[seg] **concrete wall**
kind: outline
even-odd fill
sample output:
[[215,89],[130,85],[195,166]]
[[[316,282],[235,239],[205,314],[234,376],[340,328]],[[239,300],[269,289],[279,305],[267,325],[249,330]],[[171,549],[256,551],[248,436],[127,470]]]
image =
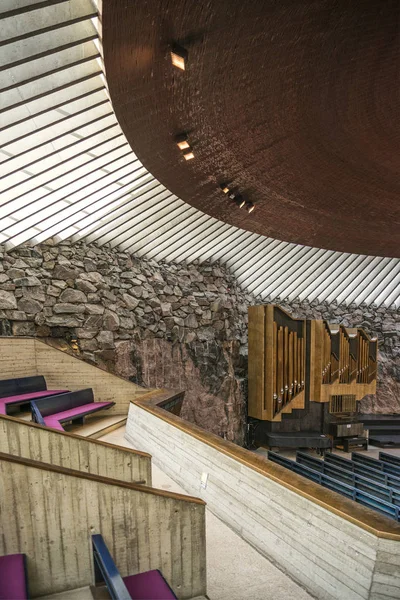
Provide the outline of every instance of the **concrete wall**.
[[[259,472],[202,441],[199,433],[190,434],[137,405],[132,404],[129,410],[126,436],[137,448],[152,452],[153,461],[186,490],[203,498],[213,512],[262,553],[274,561],[320,600],[380,600],[400,597],[400,542],[380,539],[375,535],[283,486]],[[208,475],[206,489],[201,486],[202,474]],[[306,490],[316,485],[303,479]],[[339,501],[353,503],[339,497]],[[393,529],[399,529],[393,520]]]
[[23,552],[27,554],[29,584],[32,597],[40,596],[93,584],[93,571],[90,536],[94,533],[102,534],[122,576],[159,568],[180,598],[189,598],[206,593],[205,550],[205,505],[196,499],[111,480],[1,454],[0,459],[0,480],[1,484],[0,505],[0,555]]
[[151,458],[149,454],[116,446],[106,443],[51,429],[9,417],[0,415],[0,452],[6,453],[46,463],[133,483],[142,483],[148,486],[152,486],[151,471]]
[[115,406],[107,410],[107,414],[127,414],[130,401],[150,391],[90,364],[84,361],[52,347],[42,341],[32,338],[19,338],[1,337],[0,344],[1,379],[38,375],[44,375],[49,389],[68,389],[75,390],[92,387],[94,392],[95,401],[115,401]]

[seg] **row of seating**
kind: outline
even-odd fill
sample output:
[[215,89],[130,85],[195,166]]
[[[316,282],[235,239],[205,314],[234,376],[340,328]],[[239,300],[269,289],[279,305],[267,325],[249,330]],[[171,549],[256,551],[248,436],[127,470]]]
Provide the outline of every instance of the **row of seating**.
[[[270,460],[303,476],[323,486],[339,493],[361,504],[400,521],[400,466],[393,465],[380,459],[375,459],[356,453],[352,453],[352,460],[346,459],[334,454],[327,454],[324,461],[309,454],[298,451],[296,455],[296,461],[291,460],[277,453],[269,451],[267,456]],[[399,469],[398,476],[383,471],[384,467],[381,463]]]
[[92,388],[72,392],[68,390],[48,390],[44,376],[34,376],[0,381],[0,414],[6,414],[9,407],[17,407],[21,408],[30,406],[33,421],[45,426],[64,431],[63,423],[78,422],[82,424],[86,416],[100,410],[111,408],[115,402],[95,402]]
[[48,390],[44,376],[33,376],[29,377],[3,380],[0,380],[0,414],[7,414],[9,407],[22,409],[29,406],[31,401],[49,396],[55,396],[70,391],[65,389],[57,390]]
[[[63,424],[73,422],[83,422],[86,415],[114,406],[115,402],[95,402],[93,390],[89,388],[72,392],[66,389],[48,390],[45,378],[41,376],[35,376],[0,381],[0,414],[15,414],[30,407],[33,421],[47,427],[63,431]],[[92,544],[95,586],[105,585],[111,598],[115,600],[176,600],[177,597],[159,570],[153,570],[125,577],[121,576],[101,535],[92,535]],[[29,556],[20,553],[0,556],[0,600],[24,600],[29,598],[28,576],[29,572]]]
[[[97,534],[92,536],[92,544],[95,580],[95,586],[105,584],[112,599],[117,600],[173,600],[177,597],[159,570],[152,570],[122,578],[101,535]],[[0,600],[27,600],[29,596],[26,554],[13,554],[0,557]]]
[[173,591],[163,576],[160,570],[152,570],[122,578],[117,568],[101,535],[97,534],[92,536],[92,543],[95,574],[95,584],[100,585],[104,582],[112,599],[115,600],[172,600],[177,598]]

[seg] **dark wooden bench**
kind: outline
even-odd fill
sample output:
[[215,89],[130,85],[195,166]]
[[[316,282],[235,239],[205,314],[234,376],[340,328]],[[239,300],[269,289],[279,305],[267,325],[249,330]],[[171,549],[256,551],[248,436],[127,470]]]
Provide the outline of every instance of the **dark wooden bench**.
[[28,587],[26,563],[26,554],[13,554],[11,555],[0,556],[0,600],[25,600],[29,598]]
[[101,534],[92,535],[92,542],[95,577],[95,584],[98,585],[105,583],[112,600],[177,600],[176,596],[159,570],[153,570],[122,578],[109,552]]
[[368,439],[364,437],[359,436],[357,437],[347,438],[343,438],[343,448],[345,452],[350,452],[355,449],[361,449],[368,450]]
[[31,376],[33,377],[16,378],[14,379],[0,380],[0,414],[7,414],[7,410],[9,406],[17,407],[20,409],[25,405],[29,405],[30,401],[48,396],[54,396],[69,391],[65,389],[61,390],[48,390],[44,376]]
[[33,421],[52,428],[64,431],[62,423],[73,422],[79,422],[83,424],[85,416],[92,413],[112,407],[116,403],[112,402],[95,402],[92,388],[60,394],[56,396],[44,398],[31,402],[32,416]]

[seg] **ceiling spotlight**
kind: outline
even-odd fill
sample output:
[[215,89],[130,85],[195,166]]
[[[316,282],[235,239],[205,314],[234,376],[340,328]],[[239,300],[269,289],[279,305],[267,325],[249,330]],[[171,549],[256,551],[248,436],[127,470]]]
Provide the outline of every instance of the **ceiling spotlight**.
[[187,51],[182,47],[177,45],[174,45],[171,50],[171,60],[173,65],[178,68],[185,71],[188,55]]
[[188,139],[186,134],[182,134],[176,137],[176,141],[177,145],[180,150],[184,150],[190,148],[190,146],[187,140]]
[[225,184],[220,184],[220,187],[222,191],[226,194],[228,194],[230,190],[229,191],[229,187]]
[[184,155],[185,160],[190,160],[194,158],[194,155],[191,149],[189,151],[185,152],[184,151],[183,157]]
[[236,205],[240,208],[242,208],[245,204],[246,203],[244,199],[241,195],[237,195],[239,196],[236,196],[235,201]]
[[246,202],[246,209],[248,213],[250,213],[254,211],[255,207],[254,203],[250,202]]

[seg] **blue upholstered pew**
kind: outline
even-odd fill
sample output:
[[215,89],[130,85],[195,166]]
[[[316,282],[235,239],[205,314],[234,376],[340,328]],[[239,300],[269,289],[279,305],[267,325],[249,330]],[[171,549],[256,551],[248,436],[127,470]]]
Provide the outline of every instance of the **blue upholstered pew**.
[[105,583],[112,600],[173,600],[177,598],[159,570],[153,570],[122,578],[113,560],[103,539],[102,535],[98,534],[92,536],[92,542],[95,576],[95,584]]
[[7,414],[7,407],[11,405],[15,407],[30,403],[30,401],[48,396],[54,396],[69,391],[65,389],[59,390],[48,390],[44,376],[33,376],[31,377],[17,378],[4,380],[0,380],[0,414]]
[[13,554],[11,555],[0,556],[0,600],[25,600],[29,598],[28,587],[26,563],[26,554]]
[[36,401],[31,401],[32,419],[33,421],[46,426],[64,431],[62,423],[77,421],[83,423],[84,417],[95,412],[112,407],[116,403],[112,402],[95,402],[92,388],[60,394],[56,396],[43,398]]

